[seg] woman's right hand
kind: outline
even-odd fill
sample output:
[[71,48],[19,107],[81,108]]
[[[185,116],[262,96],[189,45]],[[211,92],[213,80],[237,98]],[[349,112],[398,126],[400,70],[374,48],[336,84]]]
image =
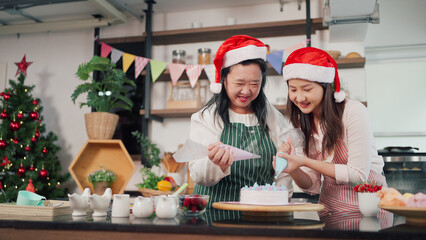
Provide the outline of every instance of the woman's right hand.
[[234,160],[234,156],[230,149],[223,148],[220,146],[224,144],[221,142],[215,142],[217,143],[213,143],[208,146],[209,153],[208,154],[209,159],[216,165],[218,165],[222,170],[223,171],[230,166],[231,166]]

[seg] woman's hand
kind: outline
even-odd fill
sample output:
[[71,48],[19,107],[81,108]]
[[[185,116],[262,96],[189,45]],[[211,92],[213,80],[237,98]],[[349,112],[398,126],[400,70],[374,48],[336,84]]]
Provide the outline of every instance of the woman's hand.
[[224,144],[221,142],[215,142],[217,143],[210,144],[208,147],[209,152],[208,155],[209,158],[214,164],[220,166],[223,172],[224,170],[230,166],[231,166],[234,160],[234,156],[230,149],[219,147]]
[[[296,169],[303,165],[303,162],[304,158],[302,157],[296,156],[296,152],[294,146],[292,145],[291,138],[289,138],[287,142],[281,145],[279,149],[278,150],[277,156],[287,159],[287,166],[284,170],[283,172],[290,173],[291,173]],[[273,157],[273,166],[275,170],[276,163],[276,159],[277,158]]]

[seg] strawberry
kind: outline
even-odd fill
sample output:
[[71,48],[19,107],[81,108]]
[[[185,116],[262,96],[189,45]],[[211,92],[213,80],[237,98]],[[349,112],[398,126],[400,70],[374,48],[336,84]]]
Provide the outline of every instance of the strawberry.
[[191,203],[191,199],[189,198],[185,198],[183,202],[183,205],[186,207],[190,207]]
[[192,205],[191,208],[192,213],[195,213],[197,210],[197,206],[196,205]]
[[197,205],[201,204],[201,201],[202,199],[195,197],[191,199],[191,204],[193,205]]

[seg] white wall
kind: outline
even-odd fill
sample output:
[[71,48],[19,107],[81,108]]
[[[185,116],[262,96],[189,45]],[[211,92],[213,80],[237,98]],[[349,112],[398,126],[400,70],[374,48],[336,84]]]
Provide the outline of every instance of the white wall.
[[[19,62],[24,54],[27,54],[27,61],[35,61],[28,69],[27,84],[35,84],[34,95],[41,98],[44,109],[45,124],[48,130],[56,133],[60,139],[58,143],[62,148],[60,157],[64,170],[68,167],[80,150],[87,138],[84,127],[83,115],[90,109],[81,109],[72,103],[70,96],[74,89],[79,83],[74,75],[79,64],[89,60],[93,54],[93,30],[88,30],[29,34],[22,34],[19,39],[16,35],[0,36],[0,62],[7,62],[8,78],[16,79],[14,75],[16,68],[13,62]],[[189,28],[193,21],[201,22],[205,27],[221,25],[225,25],[228,17],[236,17],[237,24],[297,19],[305,19],[305,4],[299,12],[296,1],[285,5],[284,12],[279,12],[279,3],[226,9],[211,9],[204,11],[179,12],[163,14],[154,14],[153,31]],[[149,133],[151,140],[158,145],[161,151],[173,151],[187,138],[189,130],[189,119],[165,119],[164,123],[152,122]],[[173,49],[185,49],[194,62],[197,48],[208,47],[215,53],[221,42],[207,42],[201,43],[160,46],[153,47],[153,59],[171,62],[171,54]],[[365,81],[365,69],[348,69],[340,71],[343,86],[348,88],[354,99],[366,100]],[[312,36],[313,46],[328,49],[337,49],[342,51],[343,55],[352,51],[356,51],[364,55],[364,46],[362,42],[328,43],[328,31],[322,31]],[[132,36],[140,36],[144,31],[144,24],[135,20],[124,24],[101,29],[101,38]],[[286,87],[279,77],[269,77],[267,91],[270,101],[274,103],[279,97],[286,96]],[[289,37],[265,38],[261,40],[270,45],[272,50],[282,49],[302,41],[305,36],[293,36]],[[168,83],[155,83],[153,90],[153,109],[164,108],[168,95]],[[311,14],[312,18],[320,17],[322,12],[319,1],[311,1]],[[70,183],[71,191],[77,191],[75,184]],[[388,38],[382,39],[381,43],[386,43]]]

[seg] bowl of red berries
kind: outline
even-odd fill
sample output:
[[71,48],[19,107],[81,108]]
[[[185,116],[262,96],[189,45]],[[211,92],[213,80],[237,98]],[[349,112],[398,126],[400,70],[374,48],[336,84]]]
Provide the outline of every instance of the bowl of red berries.
[[209,199],[209,195],[180,195],[179,198],[179,208],[181,212],[185,215],[190,216],[197,216],[205,212],[208,205]]

